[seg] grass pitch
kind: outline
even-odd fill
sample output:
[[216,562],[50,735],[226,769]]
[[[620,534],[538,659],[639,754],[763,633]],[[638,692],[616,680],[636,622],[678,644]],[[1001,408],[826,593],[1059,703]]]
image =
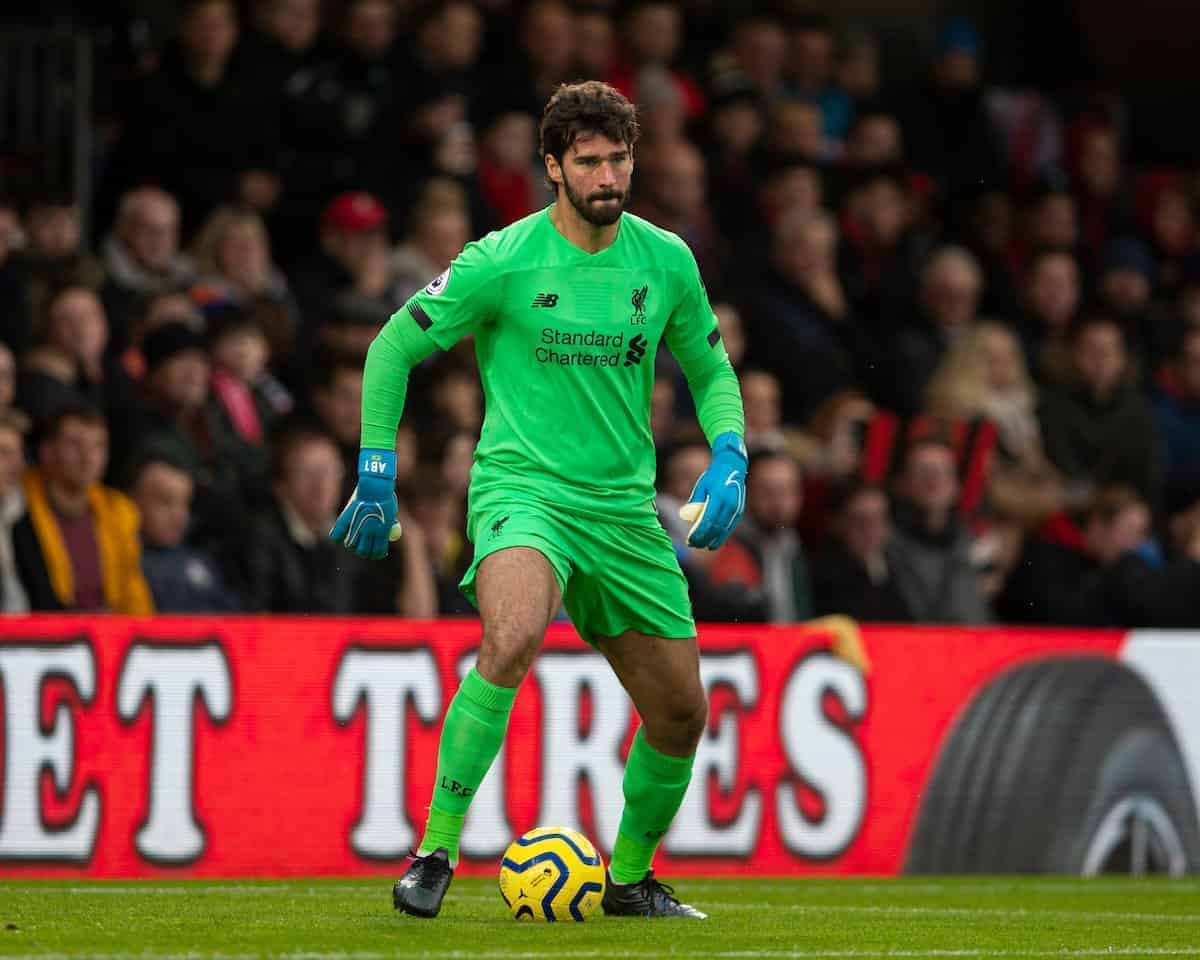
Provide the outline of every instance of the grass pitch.
[[492,881],[456,879],[438,920],[424,921],[396,915],[391,908],[389,879],[241,882],[0,882],[0,955],[108,960],[246,960],[275,957],[293,960],[374,960],[447,957],[474,960],[585,958],[729,958],[941,958],[1200,957],[1200,881],[1104,879],[920,878],[889,880],[681,880],[676,887],[681,898],[711,913],[708,921],[649,921],[598,917],[586,923],[533,924],[511,921]]

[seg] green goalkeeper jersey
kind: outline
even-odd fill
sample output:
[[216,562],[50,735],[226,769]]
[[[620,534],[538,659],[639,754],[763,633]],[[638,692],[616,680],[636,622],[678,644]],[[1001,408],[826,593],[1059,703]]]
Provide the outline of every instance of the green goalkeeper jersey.
[[[693,255],[679,237],[625,212],[613,243],[592,255],[571,243],[555,228],[548,207],[467,246],[447,270],[409,300],[392,322],[412,320],[443,350],[473,333],[485,400],[485,417],[472,471],[469,498],[473,511],[501,497],[538,501],[580,514],[612,519],[642,517],[654,513],[655,450],[650,427],[650,405],[657,349],[662,339],[688,372],[719,368],[733,377]],[[711,434],[742,429],[740,406],[727,423],[705,424]]]

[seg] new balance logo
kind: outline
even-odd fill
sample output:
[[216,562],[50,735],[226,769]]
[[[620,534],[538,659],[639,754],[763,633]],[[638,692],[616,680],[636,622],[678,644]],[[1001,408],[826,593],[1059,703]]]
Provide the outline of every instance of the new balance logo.
[[537,308],[552,308],[556,307],[559,297],[557,293],[539,293],[534,298],[530,307]]
[[639,364],[646,351],[646,340],[643,335],[639,334],[633,337],[629,343],[629,347],[625,355],[624,366],[631,366]]

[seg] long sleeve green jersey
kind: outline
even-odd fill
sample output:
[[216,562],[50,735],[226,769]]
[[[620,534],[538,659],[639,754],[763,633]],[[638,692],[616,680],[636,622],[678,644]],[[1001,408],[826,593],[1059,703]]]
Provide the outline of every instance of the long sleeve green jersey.
[[[686,372],[708,439],[726,431],[743,432],[741,397],[693,256],[682,239],[631,214],[623,213],[615,241],[594,255],[572,244],[556,229],[546,208],[468,245],[446,271],[413,296],[393,317],[381,337],[413,344],[416,329],[442,350],[473,333],[485,400],[485,417],[472,471],[469,499],[473,510],[498,496],[537,501],[581,514],[611,519],[643,517],[654,512],[655,450],[649,423],[655,354],[663,338]],[[389,370],[373,368],[369,357],[364,399],[364,446],[390,446],[400,409],[386,409],[398,391],[371,387],[388,383]]]

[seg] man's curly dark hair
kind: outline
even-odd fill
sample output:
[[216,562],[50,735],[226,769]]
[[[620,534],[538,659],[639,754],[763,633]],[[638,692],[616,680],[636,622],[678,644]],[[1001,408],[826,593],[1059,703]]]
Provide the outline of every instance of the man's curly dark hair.
[[631,151],[639,136],[636,108],[629,100],[614,88],[599,81],[582,81],[559,86],[547,103],[541,120],[539,149],[542,156],[552,156],[561,164],[564,154],[581,134],[598,134],[627,145]]

